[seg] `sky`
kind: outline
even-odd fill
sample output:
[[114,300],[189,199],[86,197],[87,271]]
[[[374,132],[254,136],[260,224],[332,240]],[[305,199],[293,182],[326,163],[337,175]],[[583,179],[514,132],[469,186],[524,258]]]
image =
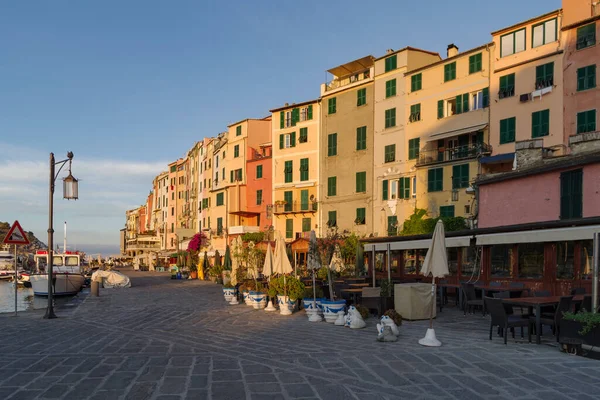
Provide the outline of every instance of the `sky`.
[[55,241],[62,243],[63,221],[68,221],[68,246],[92,253],[117,254],[120,230],[125,224],[125,211],[141,205],[150,191],[153,177],[165,169],[168,162],[183,156],[196,140],[225,131],[228,124],[247,118],[259,118],[268,115],[268,110],[285,104],[318,98],[320,84],[329,79],[325,70],[367,55],[382,56],[386,50],[411,46],[445,54],[447,45],[454,42],[462,52],[491,41],[491,32],[562,7],[560,0],[505,0],[499,3],[476,0],[435,1],[411,3],[395,0],[370,2],[350,0],[306,1],[271,0],[189,1],[128,0],[78,1],[57,0],[44,2],[0,1],[0,221],[20,221],[21,225],[46,243],[48,223],[49,152],[54,152],[58,161],[64,159],[67,151],[74,151],[72,174],[80,180],[79,201],[62,200],[62,185],[57,186],[54,203]]

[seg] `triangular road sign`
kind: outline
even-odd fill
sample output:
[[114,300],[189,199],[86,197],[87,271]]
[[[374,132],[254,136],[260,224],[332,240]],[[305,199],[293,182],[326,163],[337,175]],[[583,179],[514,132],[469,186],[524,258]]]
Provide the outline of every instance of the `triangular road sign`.
[[17,244],[24,245],[31,244],[26,234],[20,225],[18,221],[15,221],[6,236],[3,241],[4,244]]

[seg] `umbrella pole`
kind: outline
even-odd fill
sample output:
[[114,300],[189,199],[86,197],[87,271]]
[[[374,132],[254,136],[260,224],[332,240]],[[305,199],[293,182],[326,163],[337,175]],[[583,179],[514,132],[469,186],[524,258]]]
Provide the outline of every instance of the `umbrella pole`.
[[436,304],[435,299],[435,277],[433,277],[432,280],[432,307],[430,311],[430,321],[429,328],[432,329],[433,329],[433,313],[435,309]]

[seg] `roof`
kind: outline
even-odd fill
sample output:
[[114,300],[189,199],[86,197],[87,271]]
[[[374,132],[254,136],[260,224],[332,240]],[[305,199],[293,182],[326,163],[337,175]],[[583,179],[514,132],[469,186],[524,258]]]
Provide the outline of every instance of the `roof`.
[[570,30],[578,27],[584,25],[600,20],[600,15],[596,15],[576,22],[572,24],[568,25],[562,27],[561,30],[562,31]]
[[235,125],[248,121],[263,121],[268,120],[266,119],[271,117],[269,115],[268,117],[258,118],[247,118],[233,123],[226,126],[229,128]]
[[374,59],[374,61],[377,61],[391,56],[392,55],[397,54],[401,52],[406,50],[410,50],[429,54],[434,55],[441,57],[439,53],[426,50],[413,47],[409,46],[408,46],[398,50],[387,53],[384,55]]
[[451,61],[478,51],[495,45],[494,42],[490,42],[475,48],[470,49],[463,52],[460,52],[456,55],[418,68],[412,70],[405,73],[404,76],[408,76],[414,73],[442,64],[446,63]]
[[600,153],[596,152],[594,153],[575,156],[560,156],[553,159],[551,158],[545,160],[543,164],[539,164],[526,168],[514,171],[482,176],[476,180],[475,184],[480,186],[497,182],[540,174],[569,168],[594,163],[600,163]]
[[313,99],[315,100],[310,100],[299,103],[293,103],[269,110],[272,113],[284,110],[302,106],[320,102],[319,101],[319,99]]
[[563,9],[559,9],[552,11],[542,15],[534,17],[529,19],[498,30],[491,32],[491,35],[495,35],[509,31],[522,26],[548,17],[554,15],[558,15],[562,10]]
[[375,58],[371,55],[369,55],[358,59],[327,70],[326,71],[339,78],[363,71],[373,66]]

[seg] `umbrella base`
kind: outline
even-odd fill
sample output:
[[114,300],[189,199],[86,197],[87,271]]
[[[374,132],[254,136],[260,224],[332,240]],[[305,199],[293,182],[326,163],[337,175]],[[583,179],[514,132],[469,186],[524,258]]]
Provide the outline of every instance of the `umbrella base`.
[[229,303],[231,305],[238,305],[239,303],[236,296],[234,296]]
[[311,322],[321,322],[323,320],[322,316],[315,312],[309,317],[308,321]]
[[425,337],[419,340],[419,344],[424,346],[431,347],[439,347],[443,344],[438,340],[437,340],[434,329],[428,329],[425,336]]
[[283,315],[292,315],[292,311],[289,308],[289,306],[283,306],[285,307],[280,307],[280,314]]
[[270,312],[278,310],[273,306],[273,302],[270,300],[269,299],[268,305],[265,309],[265,311]]

